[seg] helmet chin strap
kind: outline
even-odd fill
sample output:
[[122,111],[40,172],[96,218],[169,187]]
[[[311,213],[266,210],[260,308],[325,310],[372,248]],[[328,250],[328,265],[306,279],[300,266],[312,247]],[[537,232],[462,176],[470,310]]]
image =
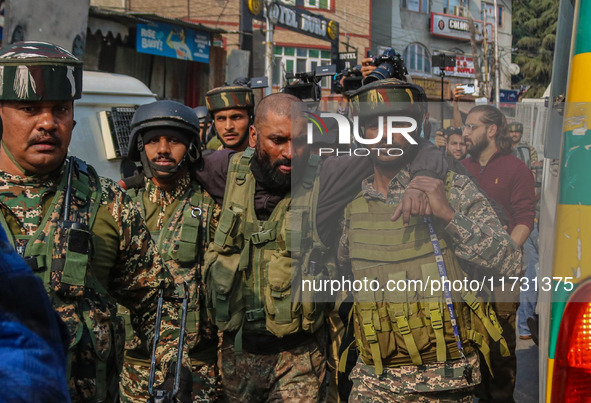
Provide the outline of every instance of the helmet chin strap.
[[143,140],[141,136],[138,136],[137,142],[137,146],[138,150],[140,153],[140,160],[142,165],[144,169],[144,174],[147,179],[151,179],[154,176],[150,166],[150,164],[145,151]]
[[173,177],[174,175],[182,169],[187,162],[188,158],[187,157],[188,153],[185,153],[181,161],[177,164],[173,166],[161,166],[154,163],[148,159],[145,149],[144,145],[143,140],[140,135],[137,141],[138,149],[140,152],[140,160],[142,165],[144,169],[144,174],[147,179],[151,179],[152,177],[156,177],[158,179],[165,179]]
[[[187,161],[187,154],[185,154],[182,159],[179,163],[173,166],[162,166],[158,165],[153,162],[148,160],[149,167],[152,175],[158,179],[165,179],[173,177],[177,173],[186,165]],[[142,152],[145,154],[145,151]],[[161,172],[165,172],[164,174]]]

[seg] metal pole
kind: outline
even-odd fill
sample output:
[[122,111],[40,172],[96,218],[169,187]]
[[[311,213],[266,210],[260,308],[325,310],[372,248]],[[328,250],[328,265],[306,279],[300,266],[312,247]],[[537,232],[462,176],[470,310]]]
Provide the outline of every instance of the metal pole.
[[[485,10],[484,15],[484,21],[483,38],[484,70],[485,70],[483,88],[484,96],[488,99],[490,98],[490,94],[489,90],[490,86],[489,69],[487,55],[488,57],[488,41],[489,39],[487,33],[487,13]],[[474,55],[474,59],[478,56]]]
[[500,108],[500,65],[498,57],[498,11],[497,0],[494,0],[494,42],[495,70],[495,103],[497,108]]
[[265,1],[264,5],[265,9],[266,36],[265,43],[265,75],[267,78],[269,85],[264,90],[265,97],[266,96],[272,93],[273,79],[273,31],[274,27],[270,20],[269,16],[270,6],[273,3],[269,1]]
[[[441,119],[441,130],[445,129],[444,128],[444,86],[445,66],[444,68],[445,63],[443,61],[442,64],[444,66],[440,68],[441,82],[441,103],[440,107]],[[445,58],[445,55],[442,55],[443,58]]]

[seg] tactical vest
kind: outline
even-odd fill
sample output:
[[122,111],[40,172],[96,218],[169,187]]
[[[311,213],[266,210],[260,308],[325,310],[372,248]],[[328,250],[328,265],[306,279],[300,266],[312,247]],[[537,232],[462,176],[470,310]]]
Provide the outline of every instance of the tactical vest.
[[[355,279],[378,280],[383,289],[377,292],[365,291],[358,294],[354,306],[354,331],[361,357],[366,365],[375,365],[377,375],[382,372],[383,366],[392,367],[407,365],[417,365],[459,359],[460,355],[442,288],[430,288],[431,280],[441,280],[428,228],[420,217],[411,217],[408,227],[404,227],[402,218],[392,223],[391,218],[394,206],[378,200],[367,200],[361,193],[346,208],[346,218],[349,222],[349,252]],[[468,292],[456,292],[452,291],[453,306],[461,341],[466,353],[479,349],[489,365],[489,337],[500,343],[504,354],[508,353],[501,329],[491,305],[480,300],[475,294]],[[463,279],[467,276],[462,270],[452,249],[441,222],[435,222],[435,228],[449,280]],[[399,285],[395,291],[389,292],[386,286],[388,281]],[[407,286],[422,281],[425,287]],[[446,183],[452,183],[449,174]]]
[[[87,377],[95,373],[96,397],[99,401],[107,397],[107,380],[112,374],[107,374],[107,369],[115,369],[114,354],[122,351],[122,329],[115,317],[116,309],[114,302],[106,290],[94,275],[89,258],[92,251],[92,229],[100,205],[101,195],[100,180],[94,169],[81,160],[71,157],[67,161],[65,172],[59,180],[56,192],[38,228],[32,236],[17,234],[12,232],[6,220],[7,216],[13,213],[1,203],[0,221],[13,246],[16,240],[26,240],[26,246],[18,251],[31,268],[42,280],[54,307],[67,325],[71,338],[68,357],[67,378],[70,379],[71,361],[72,354],[78,356],[75,377]],[[74,161],[71,188],[70,217],[64,217],[65,203],[69,170],[72,159]]]
[[[254,202],[256,181],[250,169],[250,161],[255,150],[248,148],[245,152],[235,154],[230,161],[221,218],[213,241],[206,254],[205,270],[208,307],[220,330],[227,332],[243,332],[247,334],[271,334],[282,337],[302,331],[310,333],[316,332],[323,324],[325,311],[330,305],[314,302],[310,295],[305,296],[300,287],[292,290],[292,269],[295,277],[294,284],[299,284],[299,278],[316,279],[326,278],[331,265],[325,264],[321,245],[314,228],[315,214],[305,214],[304,210],[310,211],[310,204],[317,195],[318,180],[313,179],[320,163],[317,159],[309,168],[313,173],[306,172],[300,198],[284,197],[274,209],[268,220],[257,220]],[[293,245],[318,245],[317,254],[297,252],[292,253]],[[306,228],[293,231],[294,223],[299,226],[305,222]],[[240,339],[237,335],[235,348],[239,348]]]
[[[157,245],[157,249],[166,265],[178,284],[183,281],[179,277],[178,268],[182,271],[183,277],[190,273],[191,278],[188,282],[191,292],[191,298],[188,305],[186,328],[187,335],[194,336],[196,343],[200,322],[200,313],[199,304],[204,308],[204,296],[201,289],[201,260],[203,256],[201,252],[209,242],[209,227],[211,219],[211,212],[214,202],[212,198],[204,195],[202,190],[198,184],[192,183],[179,200],[177,207],[163,226],[161,231],[150,231],[150,235]],[[125,307],[119,306],[119,315],[123,317],[125,322],[126,341],[133,340],[134,334],[128,311]],[[142,216],[146,218],[146,211],[143,201],[146,187],[139,189],[131,189],[127,192],[133,200],[141,206]],[[171,240],[176,230],[180,231],[180,236],[173,242],[166,244],[165,240]],[[173,220],[180,215],[180,230],[177,221],[175,228],[171,227]],[[149,360],[140,363],[141,357],[136,363],[149,366]],[[193,360],[195,365],[204,363],[197,360]],[[189,345],[190,349],[196,347]]]
[[522,161],[531,169],[531,150],[530,146],[522,144],[518,144],[520,145],[515,146],[512,153]]

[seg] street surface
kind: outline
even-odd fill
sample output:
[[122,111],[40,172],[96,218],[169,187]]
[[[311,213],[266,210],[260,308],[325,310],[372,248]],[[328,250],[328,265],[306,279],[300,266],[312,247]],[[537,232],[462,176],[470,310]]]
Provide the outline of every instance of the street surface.
[[514,398],[517,403],[536,403],[540,400],[538,391],[539,385],[539,377],[538,358],[539,350],[537,345],[531,340],[520,340],[517,334],[517,346],[516,350],[517,360],[517,377]]

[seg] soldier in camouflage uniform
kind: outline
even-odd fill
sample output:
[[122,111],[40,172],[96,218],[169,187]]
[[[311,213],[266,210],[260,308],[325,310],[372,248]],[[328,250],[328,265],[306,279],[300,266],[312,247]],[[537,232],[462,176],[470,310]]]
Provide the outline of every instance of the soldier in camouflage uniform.
[[[290,194],[292,165],[296,154],[306,148],[305,139],[298,137],[298,146],[292,138],[292,106],[300,103],[299,99],[287,94],[273,94],[262,100],[258,110],[263,110],[250,129],[250,148],[243,152],[231,155],[225,150],[210,154],[206,165],[211,172],[210,179],[219,176],[225,189],[219,224],[206,255],[206,283],[208,307],[223,335],[222,360],[223,386],[225,397],[232,402],[294,401],[317,402],[325,396],[326,365],[324,323],[324,310],[320,305],[315,308],[309,303],[300,307],[292,302],[291,277],[292,254],[287,231],[290,221],[288,213],[295,204]],[[304,127],[304,122],[300,116],[298,130]],[[211,189],[216,189],[220,184],[210,182]]]
[[[383,288],[388,280],[419,280],[438,279],[444,275],[451,280],[465,278],[457,258],[488,268],[489,272],[513,275],[519,272],[520,252],[501,225],[486,198],[468,177],[448,171],[444,181],[420,175],[411,180],[408,167],[420,146],[412,145],[400,133],[394,133],[392,146],[380,140],[374,146],[383,150],[381,154],[373,152],[374,174],[363,182],[362,191],[346,208],[344,229],[339,248],[339,260],[346,272],[352,269],[355,279],[378,279]],[[360,357],[350,376],[354,384],[349,401],[362,402],[411,401],[472,402],[473,388],[482,379],[477,349],[487,356],[489,337],[506,347],[493,311],[475,295],[463,292],[446,295],[433,287],[429,293],[411,289],[393,292],[363,290],[357,294],[353,313],[355,334]],[[375,139],[379,134],[379,116],[410,116],[416,120],[418,127],[412,134],[418,133],[426,112],[424,91],[418,86],[389,78],[364,86],[351,97],[352,108],[359,117],[366,139]],[[395,221],[390,220],[392,205],[399,204],[406,189],[420,190],[427,194],[431,216],[424,220],[415,216],[404,226],[401,218]],[[390,146],[405,150],[401,156],[390,156],[385,152]],[[455,315],[456,325],[451,321]]]
[[[222,352],[224,393],[232,401],[274,401],[279,400],[316,401],[324,398],[326,377],[325,332],[322,326],[327,300],[315,302],[303,299],[301,306],[291,303],[300,290],[290,288],[291,278],[290,266],[310,278],[326,278],[339,236],[339,227],[335,224],[347,203],[359,192],[361,180],[371,173],[372,165],[368,158],[346,157],[330,158],[320,163],[319,158],[308,157],[304,120],[292,118],[291,109],[301,112],[301,100],[286,94],[273,94],[263,99],[258,106],[254,125],[250,129],[250,149],[238,154],[222,150],[204,156],[207,169],[195,172],[200,181],[217,202],[224,205],[216,234],[206,254],[206,277],[208,307],[224,335]],[[436,172],[443,165],[442,154],[433,147],[410,170]],[[303,122],[303,127],[291,124]]]
[[530,169],[534,167],[538,161],[538,157],[537,152],[534,147],[526,143],[521,142],[522,137],[523,133],[523,124],[518,122],[511,122],[508,126],[509,135],[513,143],[513,154],[524,162]]
[[[190,166],[198,164],[201,160],[200,154],[199,121],[193,110],[182,104],[172,101],[158,101],[153,103],[140,106],[132,119],[129,157],[133,160],[142,162],[144,174],[120,182],[128,191],[142,213],[164,263],[174,278],[178,290],[182,290],[183,281],[188,283],[190,298],[185,341],[188,347],[192,366],[193,383],[192,402],[210,402],[218,399],[217,333],[205,314],[201,267],[205,248],[209,241],[209,232],[216,207],[214,202],[189,173]],[[129,331],[120,387],[122,402],[146,401],[150,361],[143,351],[137,348],[140,339]],[[120,307],[119,312],[126,313],[126,308]],[[157,379],[162,378],[162,373],[156,373]]]
[[[153,337],[157,297],[160,284],[168,285],[173,281],[164,269],[144,222],[132,201],[116,183],[98,176],[92,167],[73,157],[66,157],[73,126],[73,100],[81,97],[82,63],[63,48],[43,42],[18,42],[0,51],[0,113],[3,131],[0,152],[0,221],[14,247],[42,280],[55,309],[67,326],[70,338],[66,369],[72,401],[103,401],[116,397],[124,337],[122,325],[116,318],[116,301],[130,307],[132,324],[140,336],[145,350],[151,349],[150,341]],[[161,332],[162,341],[156,351],[159,364],[170,379],[171,360],[176,360],[176,350],[170,341],[177,340],[179,333],[178,323],[170,319],[171,307],[166,303],[164,312],[166,319]]]
[[245,150],[248,146],[248,141],[249,127],[254,121],[254,96],[252,90],[248,87],[235,85],[215,88],[206,93],[206,105],[212,119],[212,131],[215,136],[207,144],[207,149],[213,149],[224,148],[239,152]]

